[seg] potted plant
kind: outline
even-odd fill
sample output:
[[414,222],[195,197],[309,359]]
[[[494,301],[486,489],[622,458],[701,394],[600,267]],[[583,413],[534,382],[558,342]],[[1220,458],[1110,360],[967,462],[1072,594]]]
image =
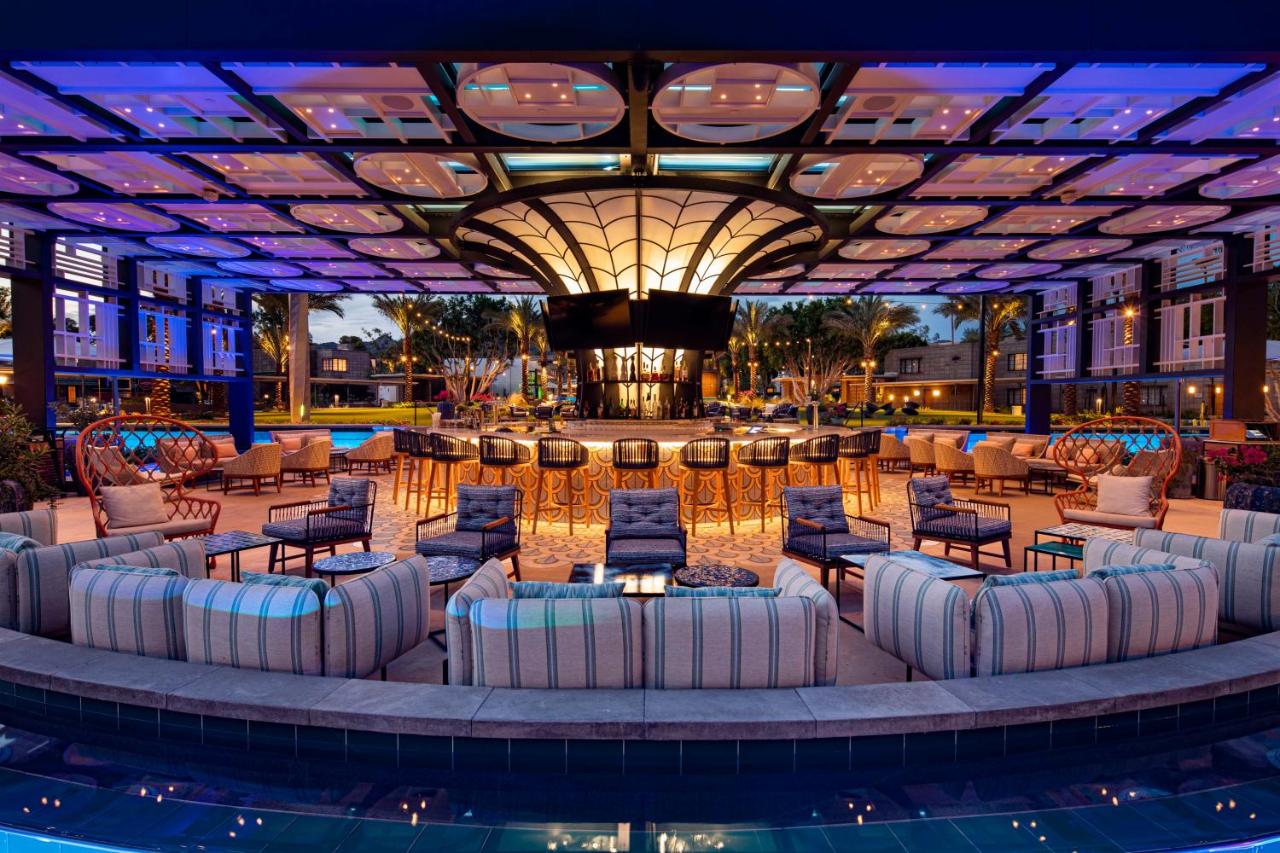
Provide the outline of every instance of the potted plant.
[[31,510],[37,500],[54,500],[59,492],[41,476],[46,451],[40,450],[41,442],[33,442],[34,427],[18,405],[10,400],[0,400],[0,511],[6,512]]

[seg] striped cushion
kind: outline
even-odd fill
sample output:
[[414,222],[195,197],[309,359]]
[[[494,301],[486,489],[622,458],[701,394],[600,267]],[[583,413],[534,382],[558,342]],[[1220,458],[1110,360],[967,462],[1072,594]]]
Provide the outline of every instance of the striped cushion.
[[[73,566],[84,561],[127,553],[162,544],[163,536],[158,533],[141,533],[51,546],[24,552],[19,556],[13,577],[0,580],[0,616],[5,609],[5,601],[11,601],[10,613],[19,631],[50,637],[65,637],[70,631],[68,600],[70,573]],[[7,580],[12,583],[12,598],[3,595]]]
[[1239,509],[1223,509],[1220,515],[1219,538],[1238,542],[1255,543],[1274,534],[1280,534],[1280,514],[1251,511]]
[[321,675],[320,603],[309,589],[274,586],[253,585],[211,580],[196,580],[189,583],[183,595],[183,620],[188,659],[192,662],[307,675]]
[[626,584],[621,582],[595,583],[561,583],[537,581],[523,581],[510,583],[511,597],[515,599],[576,599],[620,597]]
[[502,564],[495,560],[488,560],[447,601],[445,609],[445,625],[448,656],[449,679],[451,684],[468,685],[473,684],[471,620],[470,616],[472,604],[483,598],[494,598],[507,599],[509,594],[506,572]]
[[864,573],[864,632],[868,640],[933,679],[967,678],[970,674],[970,604],[960,587],[937,579],[883,555],[869,558]]
[[774,584],[780,591],[780,596],[809,598],[814,603],[816,619],[815,646],[815,686],[827,686],[835,684],[838,670],[838,660],[839,614],[834,596],[814,578],[809,575],[804,566],[788,558],[783,558],[778,564],[774,577]]
[[185,659],[185,641],[182,623],[182,597],[189,580],[170,570],[121,566],[117,568],[74,568],[70,579],[69,600],[72,643],[78,645],[136,655],[179,660]]
[[324,602],[324,671],[327,676],[362,678],[377,671],[427,639],[430,619],[430,569],[426,558],[412,557],[348,581],[329,590]]
[[986,575],[982,583],[982,588],[988,588],[998,586],[1007,586],[1031,583],[1045,583],[1063,580],[1073,580],[1079,577],[1078,573],[1073,569],[1060,570],[1043,572],[1025,572],[1011,575],[997,574]]
[[23,551],[34,549],[43,545],[36,540],[21,534],[0,531],[0,551],[7,551],[15,555]]
[[319,601],[323,602],[329,591],[329,586],[321,578],[308,578],[280,573],[264,573],[243,571],[241,575],[241,582],[252,585],[282,586],[308,589],[315,593]]
[[1058,669],[1104,662],[1107,654],[1107,600],[1101,581],[1087,578],[1082,580],[994,587],[980,591],[974,600],[975,624],[974,654],[976,675],[981,676]]
[[31,538],[43,545],[52,545],[57,543],[57,517],[55,511],[50,509],[0,514],[0,532],[14,533]]
[[1172,563],[1137,563],[1128,565],[1104,566],[1091,571],[1087,575],[1102,580],[1112,577],[1161,571],[1174,571],[1178,568]]
[[660,598],[649,601],[644,608],[644,686],[655,689],[772,688],[813,686],[815,679],[815,656],[817,621],[815,602],[804,596],[767,599],[705,598],[672,599]]
[[1208,564],[1207,560],[1189,556],[1180,556],[1152,547],[1142,547],[1101,539],[1091,539],[1086,541],[1083,552],[1084,560],[1084,572],[1086,576],[1099,569],[1106,567],[1141,564],[1170,564],[1179,569],[1194,569]]
[[472,651],[475,660],[474,683],[478,686],[529,688],[628,688],[641,686],[641,605],[627,598],[565,600],[537,599],[514,600],[482,598],[471,605]]
[[206,578],[206,561],[203,541],[193,539],[166,543],[156,546],[103,559],[85,561],[87,565],[94,566],[111,564],[122,565],[148,566],[173,569],[181,575],[190,579]]
[[1259,544],[1249,544],[1233,541],[1151,530],[1138,530],[1134,540],[1140,546],[1207,561],[1217,569],[1220,584],[1219,605],[1219,620],[1263,631],[1270,631],[1280,627],[1280,567],[1280,549]]
[[1114,662],[1191,649],[1213,644],[1217,635],[1218,591],[1217,572],[1211,566],[1197,569],[1147,572],[1110,577],[1104,581],[1109,614],[1107,660]]

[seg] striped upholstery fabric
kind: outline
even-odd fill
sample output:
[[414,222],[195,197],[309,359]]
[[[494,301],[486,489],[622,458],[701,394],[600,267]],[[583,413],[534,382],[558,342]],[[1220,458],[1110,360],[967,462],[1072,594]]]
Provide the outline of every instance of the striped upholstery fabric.
[[474,659],[474,685],[519,688],[630,688],[642,685],[641,605],[626,598],[565,600],[511,599],[482,598],[471,605],[472,652]]
[[115,565],[146,566],[172,569],[181,575],[190,579],[197,579],[206,577],[206,560],[203,542],[196,540],[181,540],[102,559],[85,561],[88,566]]
[[188,583],[183,596],[183,621],[188,660],[192,662],[307,675],[322,675],[320,602],[311,590],[303,588],[244,584],[211,580],[195,580]]
[[57,516],[52,509],[0,514],[0,532],[19,534],[35,540],[43,545],[52,545],[57,543]]
[[1220,515],[1219,538],[1244,543],[1256,543],[1269,536],[1280,533],[1280,514],[1267,513],[1236,509],[1223,509]]
[[445,606],[445,624],[450,684],[473,685],[471,610],[473,603],[484,598],[508,599],[509,591],[505,568],[496,560],[488,560],[450,597]]
[[1107,661],[1115,662],[1192,649],[1213,644],[1217,635],[1218,591],[1217,571],[1211,567],[1168,571],[1154,571],[1110,577],[1103,581],[1108,609]]
[[838,641],[840,620],[834,596],[807,572],[803,566],[788,558],[783,558],[779,563],[774,576],[774,584],[780,591],[780,596],[809,598],[814,603],[816,620],[814,659],[814,686],[827,686],[835,684],[838,670]]
[[[0,617],[7,608],[13,625],[0,620],[2,627],[15,627],[22,632],[50,637],[65,637],[70,631],[68,596],[71,568],[77,564],[89,560],[127,553],[162,544],[163,534],[150,532],[57,545],[23,552],[18,559],[13,577],[0,574]],[[4,587],[11,584],[12,592],[6,596]]]
[[1170,564],[1179,569],[1194,569],[1210,564],[1207,560],[1189,556],[1179,556],[1151,547],[1142,547],[1101,539],[1091,539],[1086,541],[1084,549],[1084,575],[1086,576],[1104,567],[1143,564]]
[[653,599],[644,606],[644,685],[653,689],[736,689],[802,687],[814,685],[817,618],[815,603],[807,597],[783,597],[770,599],[712,598]]
[[1152,530],[1138,530],[1135,535],[1136,545],[1207,561],[1217,569],[1220,583],[1219,610],[1220,620],[1253,629],[1270,632],[1280,625],[1280,549],[1270,546]]
[[1103,662],[1107,660],[1108,624],[1107,598],[1101,581],[1087,578],[1081,580],[993,587],[980,591],[973,603],[975,618],[974,656],[976,675],[982,676],[1057,669]]
[[329,590],[324,602],[324,672],[328,677],[362,678],[375,672],[427,639],[430,617],[430,570],[426,558],[412,557],[348,581]]
[[136,655],[179,660],[185,659],[185,641],[182,623],[182,598],[188,580],[172,570],[123,571],[106,568],[76,567],[71,574],[69,598],[72,643],[77,645]]
[[933,679],[967,678],[970,674],[970,605],[960,587],[931,577],[885,556],[877,556],[868,559],[864,575],[864,629],[867,640]]

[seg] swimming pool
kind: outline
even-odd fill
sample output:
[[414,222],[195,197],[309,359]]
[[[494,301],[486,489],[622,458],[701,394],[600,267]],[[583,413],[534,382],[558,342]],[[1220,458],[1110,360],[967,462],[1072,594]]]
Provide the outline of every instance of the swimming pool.
[[42,723],[39,730],[0,725],[0,827],[11,836],[0,850],[26,851],[51,838],[69,850],[202,849],[207,850],[566,851],[912,851],[1076,851],[1260,849],[1277,845],[1280,825],[1280,729],[1156,751],[1117,747],[1076,753],[1070,761],[1038,755],[998,765],[971,764],[864,774],[627,777],[496,773],[469,775],[287,760],[255,761],[253,755],[198,748],[160,755],[118,738],[90,742],[62,737]]

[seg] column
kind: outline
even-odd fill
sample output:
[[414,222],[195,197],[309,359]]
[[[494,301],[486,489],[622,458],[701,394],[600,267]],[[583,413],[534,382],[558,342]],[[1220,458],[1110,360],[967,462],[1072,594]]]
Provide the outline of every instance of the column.
[[1245,270],[1251,258],[1252,243],[1243,236],[1224,240],[1225,260],[1225,358],[1223,384],[1223,417],[1251,421],[1267,420],[1263,387],[1266,382],[1267,300],[1267,278]]
[[252,445],[254,430],[254,384],[253,373],[252,296],[250,291],[238,291],[235,298],[238,311],[243,320],[243,326],[237,338],[241,369],[236,378],[228,383],[228,415],[229,427],[239,452],[245,452]]
[[304,293],[297,294],[291,293],[288,298],[289,339],[288,380],[291,423],[308,423],[310,418],[310,374],[309,322],[309,296]]
[[56,399],[55,368],[52,307],[54,289],[53,278],[52,237],[38,238],[32,235],[29,240],[27,257],[39,257],[39,268],[28,274],[14,274],[11,278],[11,306],[13,346],[14,399],[22,408],[29,421],[37,428],[53,429],[57,421],[50,406]]
[[1025,323],[1027,348],[1026,398],[1024,410],[1026,432],[1036,434],[1046,434],[1050,432],[1052,385],[1038,380],[1038,371],[1044,347],[1044,338],[1035,324],[1037,301],[1044,298],[1032,291],[1027,298],[1027,314]]

